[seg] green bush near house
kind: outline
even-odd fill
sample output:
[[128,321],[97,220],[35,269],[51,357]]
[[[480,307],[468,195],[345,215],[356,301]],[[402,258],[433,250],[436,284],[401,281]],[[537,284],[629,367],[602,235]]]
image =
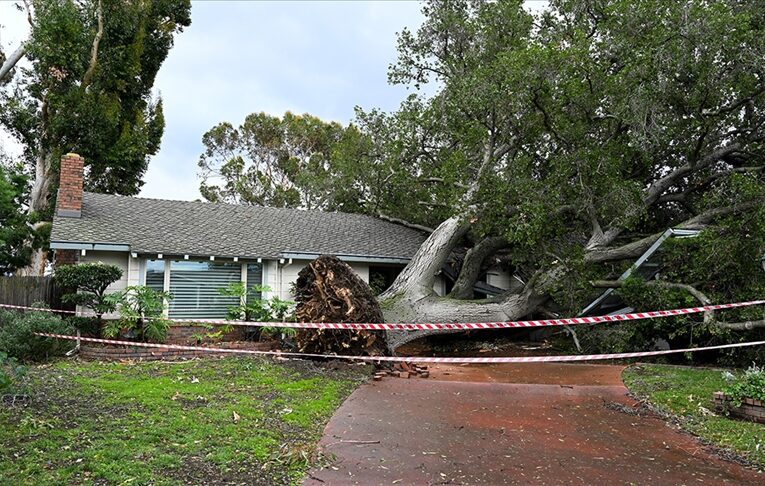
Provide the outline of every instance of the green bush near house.
[[[76,330],[72,324],[53,314],[45,312],[22,312],[0,310],[0,352],[4,353],[21,361],[42,361],[55,356],[60,356],[73,348],[74,343],[70,341],[34,336],[35,332],[72,335]],[[45,304],[35,303],[33,307],[41,307]]]
[[[285,322],[290,320],[290,312],[293,302],[281,299],[276,296],[266,299],[252,298],[252,294],[261,294],[272,291],[270,287],[261,285],[253,285],[250,291],[240,282],[230,284],[224,288],[219,289],[220,295],[238,297],[240,304],[229,307],[227,314],[227,320],[241,320],[255,322]],[[261,327],[260,332],[271,337],[290,337],[295,335],[295,328]]]

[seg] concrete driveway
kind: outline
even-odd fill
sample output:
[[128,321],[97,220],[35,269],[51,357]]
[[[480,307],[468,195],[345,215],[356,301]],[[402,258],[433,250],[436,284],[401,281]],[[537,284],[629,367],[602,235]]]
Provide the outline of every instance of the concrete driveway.
[[365,384],[355,391],[333,416],[320,443],[321,452],[335,459],[331,467],[309,471],[305,485],[520,484],[763,484],[765,476],[714,456],[692,437],[675,430],[657,418],[629,415],[613,404],[633,405],[620,378],[623,367],[598,365],[524,364],[516,365],[431,367],[431,380],[391,378]]

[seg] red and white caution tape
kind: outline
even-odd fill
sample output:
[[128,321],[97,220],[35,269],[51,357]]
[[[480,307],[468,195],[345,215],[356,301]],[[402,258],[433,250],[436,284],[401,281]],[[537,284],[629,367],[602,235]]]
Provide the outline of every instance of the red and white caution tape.
[[6,304],[0,304],[0,308],[6,308],[22,310],[29,310],[46,312],[61,313],[65,313],[76,314],[76,311],[64,310],[59,310],[55,309],[34,307],[22,306]]
[[[470,330],[491,329],[524,328],[619,322],[686,315],[716,310],[730,309],[765,304],[765,300],[721,304],[687,308],[590,317],[580,317],[538,320],[499,322],[447,323],[326,323],[304,322],[300,323],[284,322],[259,322],[207,319],[168,319],[172,322],[190,324],[226,325],[252,327],[274,327],[316,329],[391,330]],[[49,309],[17,306],[11,306],[0,304],[0,307],[9,307],[13,308],[53,312],[73,312],[71,311],[57,311]]]
[[634,358],[702,351],[716,350],[764,345],[765,341],[739,343],[695,348],[607,354],[583,355],[543,356],[519,357],[411,357],[365,356],[325,355],[320,354],[234,349],[132,342],[127,341],[80,337],[67,335],[40,333],[34,333],[38,336],[115,345],[149,348],[171,349],[214,353],[260,355],[301,358],[341,359],[345,360],[375,362],[451,363],[455,364],[468,363],[527,363],[550,362],[574,362]]

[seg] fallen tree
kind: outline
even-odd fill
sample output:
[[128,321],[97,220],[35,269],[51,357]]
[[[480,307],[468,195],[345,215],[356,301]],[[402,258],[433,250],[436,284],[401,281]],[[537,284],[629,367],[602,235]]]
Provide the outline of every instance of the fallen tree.
[[[389,70],[389,81],[414,89],[395,113],[358,110],[356,119],[328,149],[318,151],[317,171],[298,170],[287,186],[301,195],[322,194],[322,209],[365,213],[430,233],[428,238],[380,301],[386,321],[506,321],[538,316],[574,315],[601,292],[587,283],[595,279],[614,280],[669,228],[700,229],[702,233],[666,266],[673,283],[693,286],[713,301],[733,301],[763,295],[765,280],[759,261],[765,250],[765,41],[765,12],[756,2],[646,1],[637,9],[629,2],[610,0],[555,0],[546,11],[533,15],[525,11],[521,0],[433,2],[423,5],[424,23],[415,33],[405,29],[398,37],[398,60]],[[504,294],[477,301],[472,288],[499,254],[520,282]],[[458,248],[464,255],[452,293],[439,297],[433,290],[434,279]],[[749,310],[725,314],[726,330],[746,329],[759,319]],[[267,155],[263,160],[279,160],[280,151],[269,148],[268,139],[249,133],[242,143]],[[249,191],[261,178],[233,178],[225,182],[239,191]],[[426,332],[387,334],[391,349]],[[237,155],[221,162],[242,164]]]

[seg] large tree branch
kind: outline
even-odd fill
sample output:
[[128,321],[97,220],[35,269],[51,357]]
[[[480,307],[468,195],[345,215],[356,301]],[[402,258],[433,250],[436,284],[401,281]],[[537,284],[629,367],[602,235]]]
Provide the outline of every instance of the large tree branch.
[[719,160],[741,150],[741,146],[738,141],[719,148],[697,161],[690,161],[678,167],[665,176],[654,181],[645,192],[644,203],[647,207],[651,205],[667,190],[688,174],[708,167]]
[[388,216],[382,213],[377,212],[377,217],[380,219],[414,229],[429,233],[431,233],[435,230],[433,228],[409,222],[405,220]]
[[473,287],[481,272],[482,265],[485,260],[502,248],[509,246],[509,242],[504,237],[490,237],[481,241],[468,251],[463,262],[459,275],[451,292],[450,297],[458,299],[473,299]]
[[25,54],[28,41],[23,41],[19,46],[5,61],[0,68],[0,83],[2,83],[6,77],[8,76],[15,66],[19,61]]
[[[631,219],[645,209],[654,205],[665,192],[691,173],[707,168],[716,162],[741,150],[741,145],[736,141],[716,150],[696,161],[689,161],[673,170],[669,173],[653,182],[645,191],[642,204],[628,210],[625,219]],[[617,238],[624,229],[620,224],[610,228],[587,247],[592,250],[596,245],[601,246],[607,246]]]
[[[584,258],[586,262],[599,263],[637,258],[645,252],[665,232],[660,232],[626,244],[618,247],[601,247],[591,248],[586,251]],[[714,208],[693,217],[674,227],[678,229],[693,229],[700,230],[706,228],[717,218],[728,215],[741,213],[761,206],[765,201],[761,199],[757,199],[737,205],[720,208]]]
[[463,189],[468,189],[468,186],[463,183],[455,181],[456,182],[448,182],[442,178],[438,177],[426,177],[424,178],[419,178],[417,182],[424,183],[434,183],[449,184],[453,185],[458,188]]

